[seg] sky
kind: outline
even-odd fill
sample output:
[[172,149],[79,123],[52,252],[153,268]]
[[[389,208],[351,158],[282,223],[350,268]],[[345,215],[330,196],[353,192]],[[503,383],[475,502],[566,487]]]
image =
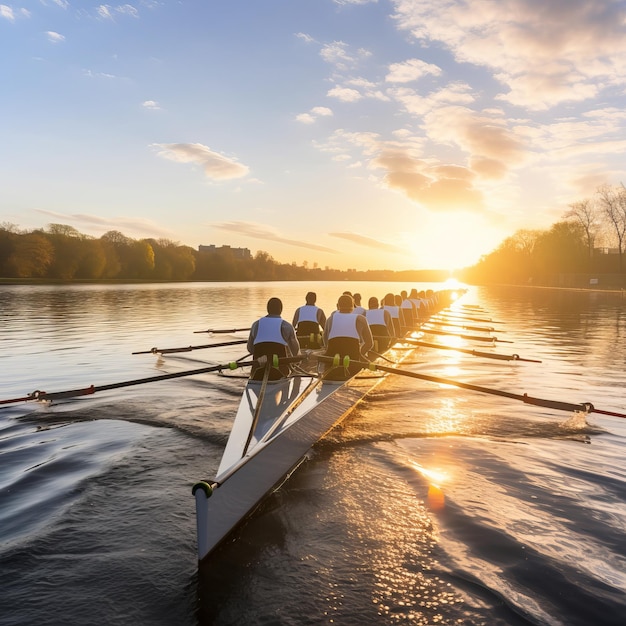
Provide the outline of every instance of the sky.
[[94,238],[114,229],[133,239],[163,238],[193,247],[215,244],[268,252],[276,261],[342,269],[450,269],[472,265],[519,229],[546,229],[562,218],[571,203],[592,197],[599,186],[626,183],[626,0],[138,0],[124,4],[100,4],[83,0],[0,0],[0,222],[28,230],[64,223]]

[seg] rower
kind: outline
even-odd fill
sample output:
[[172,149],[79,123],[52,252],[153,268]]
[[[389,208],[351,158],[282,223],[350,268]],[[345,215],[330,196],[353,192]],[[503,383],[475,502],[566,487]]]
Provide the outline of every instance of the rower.
[[391,292],[385,295],[383,302],[383,308],[389,312],[391,317],[394,328],[394,337],[400,337],[402,336],[399,313],[399,307],[395,303],[395,297]]
[[[368,361],[368,353],[373,347],[373,337],[365,316],[354,313],[354,302],[352,296],[344,294],[338,298],[337,310],[332,312],[327,321],[324,331],[324,344],[326,348],[326,356],[339,356],[339,362],[343,364],[346,356],[350,362],[359,361]],[[353,375],[360,370],[360,366],[348,367],[348,374]],[[342,374],[338,372],[337,377],[345,378],[345,370]],[[336,379],[332,372],[325,378]]]
[[305,297],[306,304],[296,309],[293,320],[293,325],[296,330],[297,337],[301,348],[316,349],[321,347],[321,337],[326,321],[326,317],[324,311],[316,305],[316,301],[317,297],[315,292],[308,292]]
[[[283,306],[282,302],[279,298],[271,297],[267,303],[267,315],[254,322],[251,327],[246,349],[252,354],[254,360],[264,355],[272,362],[274,356],[280,357],[295,356],[299,353],[299,344],[293,326],[281,317]],[[276,380],[289,375],[289,365],[282,365],[278,368],[270,366],[268,380]],[[261,380],[264,375],[264,367],[252,368],[250,378],[254,380]]]
[[374,351],[379,353],[383,352],[388,348],[395,333],[393,325],[393,321],[389,312],[385,308],[380,308],[378,298],[374,297],[370,297],[368,303],[368,309],[365,315],[374,339]]
[[401,296],[400,313],[401,324],[404,328],[409,330],[415,328],[417,321],[417,316],[414,303],[409,299],[407,291],[402,290],[400,296]]
[[412,288],[409,295],[409,298],[414,305],[414,309],[416,321],[418,324],[426,315],[426,303],[421,300],[419,296],[416,288]]
[[359,293],[355,293],[353,294],[354,306],[354,313],[364,315],[366,314],[366,310],[361,304],[361,294]]

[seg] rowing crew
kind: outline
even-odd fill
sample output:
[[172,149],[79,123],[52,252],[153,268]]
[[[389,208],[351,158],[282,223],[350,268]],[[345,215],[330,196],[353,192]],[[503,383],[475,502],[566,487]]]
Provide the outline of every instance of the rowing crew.
[[[313,349],[324,348],[327,356],[339,355],[341,362],[347,357],[352,361],[365,361],[388,348],[394,337],[400,337],[408,330],[415,328],[418,318],[415,305],[402,307],[402,300],[398,305],[393,294],[386,294],[381,308],[377,298],[370,297],[365,315],[355,309],[355,298],[347,291],[339,297],[336,310],[327,318],[322,310],[316,304],[316,294],[310,291],[306,297],[306,304],[296,309],[293,324],[282,318],[283,303],[278,297],[270,298],[267,304],[267,315],[252,323],[247,348],[255,360],[264,355],[271,359],[298,355],[301,348]],[[268,373],[270,381],[289,375],[289,366],[285,364]],[[253,379],[263,378],[264,370],[260,368],[250,374]],[[357,301],[361,300],[357,293]]]

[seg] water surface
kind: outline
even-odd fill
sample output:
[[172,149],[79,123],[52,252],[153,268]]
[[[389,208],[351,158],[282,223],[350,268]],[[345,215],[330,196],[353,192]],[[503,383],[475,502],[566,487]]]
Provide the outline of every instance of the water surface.
[[[626,419],[598,414],[570,414],[442,384],[401,377],[388,379],[318,446],[309,460],[218,555],[200,581],[196,574],[194,503],[190,485],[215,473],[245,379],[207,374],[118,389],[51,403],[21,402],[0,407],[0,617],[1,624],[479,624],[622,625],[626,608],[626,462],[624,458]],[[157,357],[130,353],[151,348],[196,345],[246,337],[246,332],[214,336],[193,332],[213,328],[245,328],[263,312],[268,297],[281,296],[288,319],[311,287],[328,314],[344,289],[359,290],[365,298],[422,285],[371,283],[252,283],[228,285],[220,283],[124,286],[0,286],[0,399],[20,398],[38,389],[51,392],[115,383],[224,363],[246,354],[241,345]],[[451,351],[420,348],[408,358],[411,371],[530,396],[574,403],[591,402],[598,408],[626,414],[624,386],[626,319],[624,301],[617,295],[528,289],[472,288],[458,305],[476,305],[474,317],[489,317],[500,341],[492,346],[466,340],[457,345],[485,352],[516,353],[542,363],[502,362]]]

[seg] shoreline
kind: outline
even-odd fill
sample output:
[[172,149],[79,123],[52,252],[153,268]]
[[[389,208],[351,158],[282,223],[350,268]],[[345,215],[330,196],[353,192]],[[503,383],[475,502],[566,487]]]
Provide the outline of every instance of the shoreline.
[[[13,285],[22,286],[39,285],[58,286],[81,285],[120,285],[171,284],[182,284],[212,283],[265,282],[271,283],[288,282],[336,282],[338,281],[314,280],[291,280],[287,281],[279,280],[249,280],[243,281],[227,280],[183,281],[132,279],[78,279],[74,280],[48,279],[0,278],[0,287]],[[523,289],[535,289],[569,291],[592,293],[601,293],[626,296],[626,289],[622,287],[616,287],[612,289],[593,287],[566,287],[542,285],[514,284],[506,284],[500,283],[488,284],[482,283],[476,284],[459,281],[460,284],[472,287],[501,287]],[[373,282],[406,282],[402,281],[382,280]],[[355,282],[362,282],[355,278]]]

